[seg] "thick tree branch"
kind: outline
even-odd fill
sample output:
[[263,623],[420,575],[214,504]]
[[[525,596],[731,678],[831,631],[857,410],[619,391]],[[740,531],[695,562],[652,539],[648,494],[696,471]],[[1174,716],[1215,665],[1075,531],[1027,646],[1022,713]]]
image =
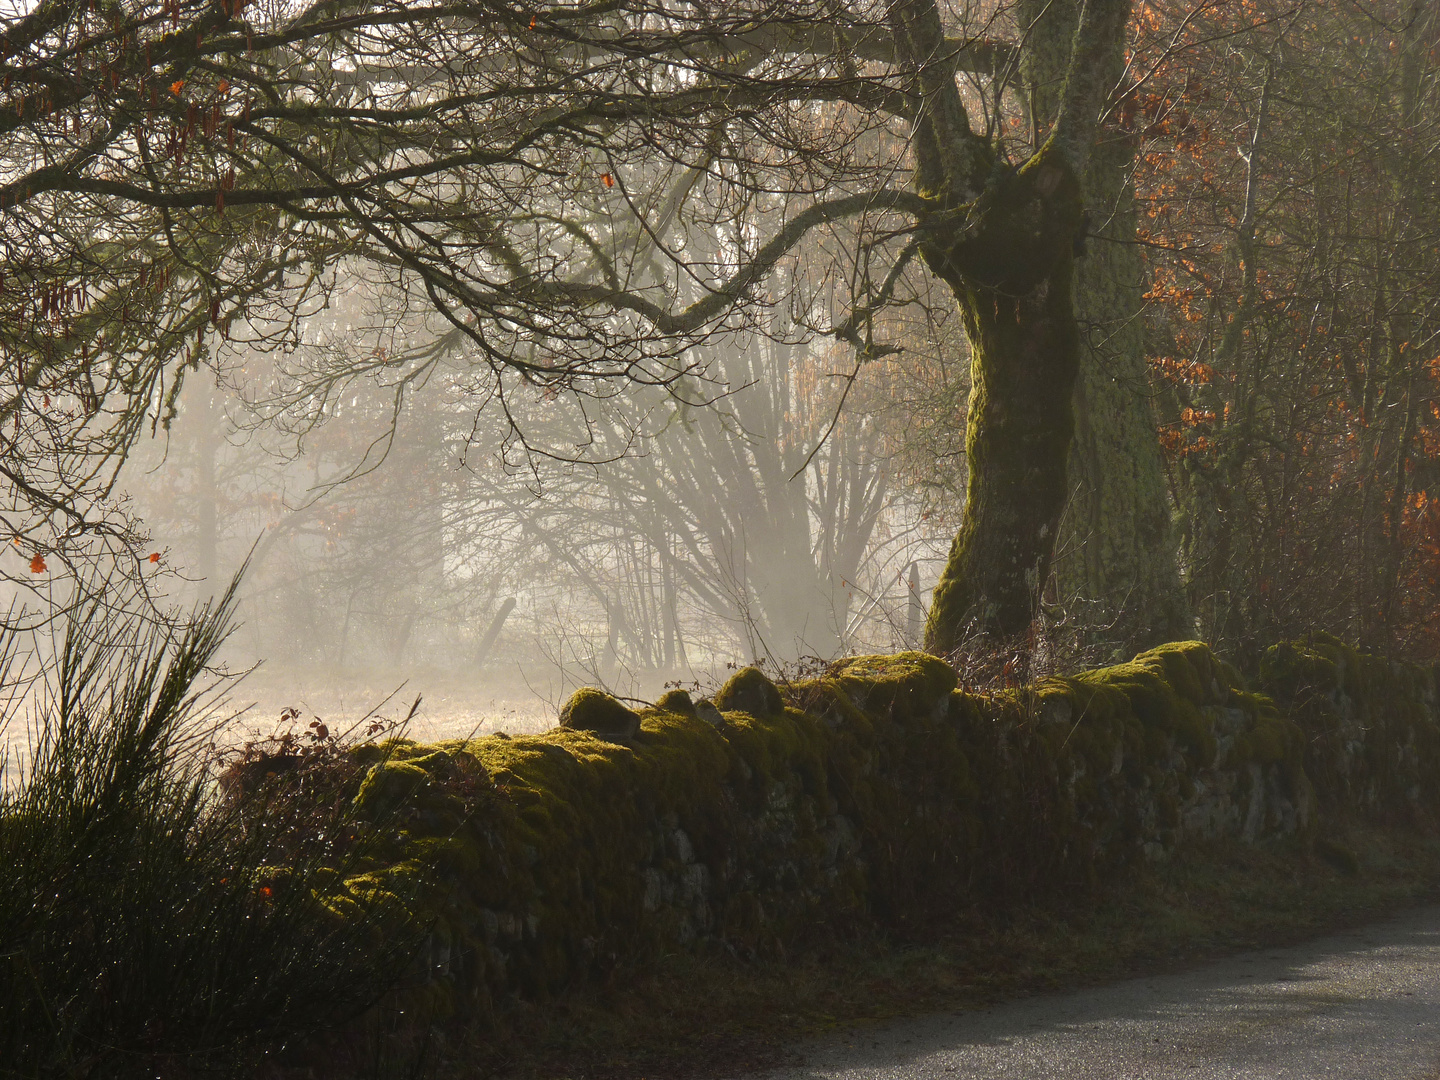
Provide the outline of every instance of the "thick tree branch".
[[[913,193],[894,189],[863,193],[815,204],[791,218],[750,260],[700,300],[674,313],[634,292],[614,290],[600,285],[544,284],[536,292],[547,299],[602,305],[639,314],[663,333],[681,335],[694,332],[723,313],[752,289],[814,228],[865,213],[879,211],[903,212],[920,218],[934,212],[935,204]],[[503,297],[497,294],[490,302],[503,302]]]
[[1078,177],[1082,175],[1095,140],[1102,108],[1111,90],[1106,74],[1113,67],[1107,61],[1124,40],[1124,29],[1130,15],[1133,0],[1082,0],[1082,7],[1075,31],[1066,80],[1057,117],[1050,138]]

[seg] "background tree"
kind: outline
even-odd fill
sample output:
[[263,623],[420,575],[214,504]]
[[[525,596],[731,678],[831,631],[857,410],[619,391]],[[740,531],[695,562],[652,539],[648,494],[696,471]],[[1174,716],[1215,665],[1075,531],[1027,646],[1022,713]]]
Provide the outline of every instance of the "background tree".
[[[1077,263],[1075,286],[1081,341],[1079,371],[1075,386],[1075,432],[1068,464],[1068,504],[1060,533],[1052,622],[1058,618],[1084,647],[1135,651],[1162,641],[1188,638],[1193,632],[1170,529],[1170,509],[1150,389],[1144,317],[1145,271],[1135,240],[1137,221],[1132,182],[1137,142],[1117,121],[1136,78],[1132,56],[1147,46],[1163,55],[1172,42],[1147,40],[1171,30],[1141,19],[1101,57],[1100,76],[1110,91],[1102,125],[1082,179],[1087,217],[1084,258]],[[1017,13],[1036,45],[1021,54],[1025,100],[1041,116],[1053,114],[1064,88],[1066,45],[1074,36],[1082,3],[1024,0]]]
[[[1189,606],[1207,635],[1242,652],[1287,624],[1306,589],[1347,596],[1308,619],[1400,646],[1427,535],[1432,186],[1433,4],[1144,5],[1137,19],[1117,0],[954,10],[923,0],[888,4],[732,5],[718,13],[688,7],[566,4],[524,11],[480,3],[437,11],[375,4],[256,8],[43,5],[5,25],[12,72],[4,118],[8,410],[17,571],[87,535],[134,547],[121,525],[102,530],[109,467],[149,425],[163,424],[186,359],[233,367],[269,350],[301,423],[331,415],[363,379],[385,386],[402,414],[444,368],[459,412],[498,415],[505,458],[601,464],[612,446],[655,435],[637,418],[629,436],[546,442],[523,428],[536,400],[576,392],[602,412],[616,394],[654,391],[680,413],[722,396],[752,333],[786,348],[827,336],[851,348],[860,367],[896,363],[895,310],[952,295],[969,338],[965,508],[929,620],[929,647],[948,651],[973,628],[992,637],[1023,633],[1040,605],[1061,526],[1072,529],[1051,601],[1085,600],[1117,645],[1189,625],[1175,595],[1136,358],[1141,324],[1157,357]],[[369,348],[326,352],[311,333],[341,286],[364,302],[345,339],[369,335]],[[1135,308],[1125,172],[1135,162],[1153,311]],[[1080,402],[1079,453],[1068,451]]]
[[[246,630],[266,624],[274,652],[338,663],[364,655],[397,662],[403,650],[378,644],[412,632],[426,655],[462,663],[507,595],[520,598],[514,624],[529,619],[553,656],[606,669],[677,670],[723,657],[831,655],[863,639],[890,648],[910,632],[908,586],[898,584],[920,548],[932,556],[936,535],[901,489],[893,491],[884,424],[862,409],[836,415],[835,406],[848,381],[828,387],[837,349],[817,354],[760,336],[747,349],[704,361],[719,386],[734,389],[707,407],[680,406],[659,388],[600,404],[536,391],[509,399],[514,420],[526,430],[533,454],[516,468],[498,454],[508,421],[497,412],[473,415],[463,360],[444,366],[397,422],[385,388],[362,382],[317,425],[303,424],[305,400],[292,399],[300,442],[257,469],[255,440],[276,430],[276,418],[221,442],[221,461],[207,473],[204,462],[214,421],[203,398],[192,415],[188,389],[154,480],[132,478],[147,520],[180,548],[191,548],[203,532],[207,476],[266,478],[257,497],[225,480],[227,557],[238,562],[259,530],[272,525],[250,558]],[[578,442],[606,462],[591,467],[539,455],[541,446],[573,449]],[[378,438],[389,445],[383,459],[355,469]],[[879,398],[873,367],[853,398]],[[570,632],[539,628],[551,606]]]
[[1436,182],[1437,11],[1433,3],[1263,5],[1241,12],[1219,6],[1186,28],[1207,46],[1177,53],[1139,100],[1129,122],[1147,144],[1141,175],[1158,313],[1154,351],[1164,383],[1174,490],[1184,515],[1183,554],[1191,598],[1205,636],[1232,654],[1251,658],[1270,641],[1323,628],[1386,651],[1421,648],[1434,595],[1421,568],[1430,527],[1426,489],[1434,470],[1434,359],[1440,351],[1436,313]]

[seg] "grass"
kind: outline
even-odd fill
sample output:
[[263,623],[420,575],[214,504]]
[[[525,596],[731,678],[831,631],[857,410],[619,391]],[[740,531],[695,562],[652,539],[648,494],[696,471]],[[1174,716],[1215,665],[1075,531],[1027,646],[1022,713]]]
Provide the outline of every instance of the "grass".
[[137,619],[112,603],[96,603],[70,617],[31,703],[32,754],[16,782],[0,798],[0,1076],[80,1078],[244,1074],[285,1057],[297,1043],[352,1018],[383,996],[404,964],[405,935],[376,935],[376,920],[334,918],[315,897],[314,886],[359,850],[353,843],[340,852],[335,839],[354,834],[344,812],[309,820],[303,835],[219,787],[202,737],[205,673],[229,630],[234,587],[218,603],[198,609],[183,630]]
[[1074,902],[1027,905],[1002,913],[962,910],[950,922],[848,942],[827,953],[744,963],[727,956],[672,956],[652,972],[618,971],[608,986],[574,992],[542,1006],[519,1006],[483,1041],[453,1043],[435,1055],[435,1071],[442,1076],[563,1077],[626,1080],[720,1077],[791,1061],[796,1041],[850,1024],[929,1012],[975,1008],[1008,999],[1171,970],[1248,948],[1290,944],[1440,897],[1440,841],[1434,837],[1356,828],[1342,838],[1360,865],[1292,848],[1259,849],[1233,845],[1199,846],[1180,857]]

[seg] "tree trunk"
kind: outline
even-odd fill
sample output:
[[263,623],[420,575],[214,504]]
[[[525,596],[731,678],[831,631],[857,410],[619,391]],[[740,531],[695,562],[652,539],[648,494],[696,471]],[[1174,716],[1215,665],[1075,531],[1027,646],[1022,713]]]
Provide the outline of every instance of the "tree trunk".
[[1065,77],[1051,108],[1033,114],[1052,124],[1047,139],[1018,170],[1006,163],[988,137],[973,131],[951,67],[935,0],[896,0],[890,9],[899,54],[914,74],[909,89],[918,104],[913,130],[916,189],[936,204],[936,211],[919,220],[922,258],[957,296],[972,350],[972,388],[967,431],[968,485],[961,526],[935,592],[926,631],[926,649],[952,653],[970,633],[1009,639],[1031,627],[1050,565],[1066,495],[1066,467],[1074,427],[1073,396],[1081,346],[1072,290],[1075,250],[1082,223],[1081,176],[1086,168],[1101,105],[1108,91],[1103,64],[1123,39],[1131,0],[1085,0],[1068,40],[1057,43]]
[[[1075,273],[1075,303],[1082,334],[1075,391],[1075,432],[1068,464],[1068,505],[1057,541],[1056,596],[1083,643],[1112,645],[1122,651],[1136,651],[1160,642],[1194,635],[1178,568],[1169,501],[1153,411],[1142,320],[1144,266],[1135,245],[1136,213],[1130,180],[1135,146],[1125,132],[1101,130],[1082,179],[1091,235]],[[1079,12],[1079,0],[1021,0],[1021,24],[1031,27],[1022,72],[1031,109],[1041,116],[1054,115],[1061,94]],[[1114,86],[1124,75],[1123,41],[1117,36],[1101,54],[1100,69],[1105,85]]]
[[492,649],[500,634],[507,619],[517,605],[517,599],[512,596],[505,599],[490,623],[476,650],[476,667],[481,669],[488,660]]
[[1079,336],[1072,295],[1073,251],[1081,216],[1079,182],[1063,158],[1048,147],[982,197],[985,217],[959,228],[959,242],[948,250],[933,242],[922,251],[932,270],[952,287],[959,301],[972,352],[972,386],[967,429],[968,484],[962,521],[934,595],[926,631],[926,649],[941,654],[956,650],[971,633],[1006,639],[1027,631],[1037,608],[1039,589],[1047,577],[1066,494],[1066,465],[1074,423],[1072,398],[1078,366]]
[[[1194,630],[1178,569],[1177,548],[1154,415],[1141,319],[1142,265],[1132,241],[1135,231],[1131,191],[1113,192],[1114,181],[1128,176],[1128,148],[1125,163],[1113,160],[1119,153],[1098,154],[1087,177],[1087,203],[1094,217],[1109,216],[1089,245],[1089,256],[1076,267],[1076,307],[1083,332],[1075,394],[1075,433],[1069,464],[1069,505],[1058,544],[1057,593],[1079,625],[1081,639],[1091,644],[1105,642],[1133,652],[1164,641],[1193,637]],[[1107,173],[1095,176],[1101,163],[1108,163]]]
[[920,593],[919,562],[912,561],[908,568],[907,593],[907,613],[905,643],[906,649],[915,649],[921,646],[921,626],[923,614],[923,604]]

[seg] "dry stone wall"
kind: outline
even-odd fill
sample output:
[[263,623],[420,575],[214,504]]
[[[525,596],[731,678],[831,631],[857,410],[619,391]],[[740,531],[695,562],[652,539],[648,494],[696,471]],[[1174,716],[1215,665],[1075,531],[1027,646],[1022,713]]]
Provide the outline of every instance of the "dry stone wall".
[[1440,763],[1440,694],[1437,690],[1437,670],[1360,653],[1330,635],[1318,634],[1309,639],[1272,646],[1263,657],[1260,681],[1277,703],[1306,733],[1303,766],[1316,787],[1322,815],[1333,818],[1354,817],[1374,822],[1434,827]]
[[740,673],[709,703],[672,693],[632,722],[599,694],[566,710],[566,725],[544,735],[419,745],[403,741],[359,751],[369,770],[355,797],[360,816],[384,823],[388,838],[370,872],[347,879],[323,900],[340,915],[378,896],[425,925],[430,940],[412,994],[435,1014],[483,1015],[508,998],[539,998],[676,949],[715,949],[746,956],[791,952],[874,921],[900,926],[945,918],[956,911],[1079,890],[1201,837],[1256,842],[1313,835],[1323,813],[1430,819],[1436,799],[1440,744],[1434,673],[1388,666],[1327,641],[1272,649],[1264,676],[1273,696],[1248,691],[1234,671],[1198,642],[1162,646],[1125,664],[992,696],[957,691],[952,668],[919,652],[844,660],[818,679],[778,689],[753,668]]

